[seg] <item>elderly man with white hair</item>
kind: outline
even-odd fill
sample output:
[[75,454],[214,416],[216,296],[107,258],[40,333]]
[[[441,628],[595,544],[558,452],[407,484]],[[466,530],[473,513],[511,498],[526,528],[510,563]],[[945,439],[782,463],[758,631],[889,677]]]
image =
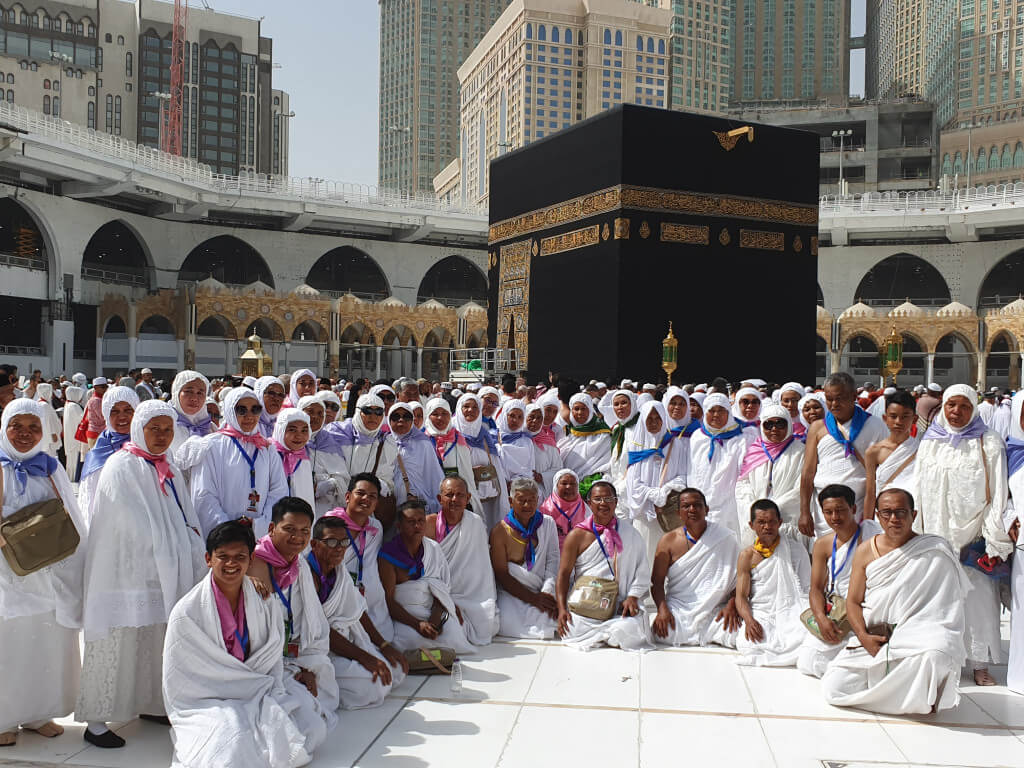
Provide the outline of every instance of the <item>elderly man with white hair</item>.
[[999,600],[996,582],[974,566],[988,567],[993,559],[1007,559],[1014,547],[1001,523],[1008,496],[1006,449],[1002,438],[985,424],[978,412],[976,391],[966,384],[948,387],[943,394],[941,410],[922,437],[916,460],[916,479],[919,514],[914,523],[914,531],[942,535],[957,553],[970,545],[969,564],[963,567],[970,587],[965,600],[966,619],[965,642],[968,661],[978,685],[995,685],[988,671],[988,663],[1003,663],[999,624]]

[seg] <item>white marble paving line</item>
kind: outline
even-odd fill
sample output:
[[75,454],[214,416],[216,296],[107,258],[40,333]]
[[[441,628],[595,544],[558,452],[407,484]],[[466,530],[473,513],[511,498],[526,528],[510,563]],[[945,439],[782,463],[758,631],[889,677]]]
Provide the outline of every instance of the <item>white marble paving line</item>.
[[778,757],[772,747],[771,740],[763,722],[759,715],[757,700],[753,693],[748,679],[742,674],[742,670],[740,670],[739,676],[743,683],[753,710],[754,716],[756,716],[761,733],[773,762],[778,768],[783,768],[779,764]]
[[[496,764],[496,766],[500,766],[507,750],[511,742],[520,717],[523,711],[525,699],[528,695],[538,675],[544,655],[546,651],[542,649],[539,654],[540,657],[534,670],[529,684],[523,697],[524,701],[519,702],[515,717],[511,726],[508,731]],[[536,644],[519,642],[511,642],[510,645],[539,645],[546,646],[550,643],[540,643]],[[461,701],[465,699],[457,699]]]
[[386,698],[403,700],[404,704],[395,713],[381,728],[374,738],[357,757],[351,764],[353,766],[358,766],[361,761],[402,712],[409,703],[414,700],[415,695],[427,682],[429,677],[423,676],[421,681],[409,695],[399,696],[389,694]]

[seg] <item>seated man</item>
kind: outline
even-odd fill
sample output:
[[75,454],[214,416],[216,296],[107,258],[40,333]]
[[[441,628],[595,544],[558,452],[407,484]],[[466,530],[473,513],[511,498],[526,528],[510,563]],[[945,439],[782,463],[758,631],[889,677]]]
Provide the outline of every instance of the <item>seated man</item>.
[[280,600],[284,613],[283,623],[285,634],[284,653],[285,685],[287,689],[307,690],[318,704],[316,717],[298,723],[305,734],[326,728],[328,733],[337,722],[336,710],[339,706],[339,691],[334,668],[328,656],[330,630],[309,568],[300,568],[300,555],[309,543],[315,513],[308,502],[297,497],[286,496],[274,504],[267,534],[258,541],[247,572],[270,593],[270,600]]
[[819,506],[826,521],[835,533],[817,538],[813,548],[809,604],[825,641],[808,632],[804,636],[797,665],[801,672],[820,678],[828,664],[844,648],[848,633],[840,634],[836,625],[828,616],[826,606],[831,606],[834,597],[846,599],[854,554],[859,546],[882,530],[874,519],[866,519],[858,525],[856,519],[856,498],[853,490],[845,485],[833,484],[825,487],[818,495]]
[[403,655],[381,636],[368,616],[365,600],[341,566],[350,539],[343,521],[335,516],[325,516],[316,521],[313,527],[311,550],[306,559],[330,628],[330,657],[335,669],[342,709],[356,709],[380,705],[393,686],[401,683],[409,669]]
[[753,545],[742,550],[738,558],[736,584],[736,609],[744,624],[744,631],[736,633],[736,647],[742,655],[739,664],[758,666],[790,666],[796,663],[802,641],[807,632],[799,618],[806,604],[809,586],[810,566],[806,550],[794,537],[780,534],[781,514],[774,501],[763,499],[753,503],[750,513],[750,526],[757,537]]
[[[647,561],[646,544],[637,529],[627,523],[620,526],[615,514],[617,498],[614,484],[600,479],[591,486],[587,497],[593,513],[573,528],[565,538],[557,580],[558,630],[565,644],[586,651],[602,643],[627,650],[651,649],[649,621],[639,602],[646,597],[650,587],[650,569]],[[602,621],[571,613],[569,609],[570,591],[578,578],[583,576],[616,580],[618,589],[618,598],[612,618]]]
[[826,702],[835,706],[852,706],[883,714],[923,714],[957,706],[959,700],[958,683],[966,658],[964,598],[969,586],[957,557],[942,536],[913,533],[912,525],[917,513],[912,495],[904,489],[883,490],[877,497],[877,517],[884,533],[872,538],[854,554],[847,603],[848,614],[855,636],[831,663],[821,679]]
[[554,520],[538,511],[539,487],[530,478],[516,478],[511,483],[510,496],[511,510],[501,522],[492,529],[490,536],[490,551],[491,563],[498,587],[499,634],[510,637],[544,639],[554,637],[557,627],[557,604],[554,596],[559,560],[557,532]]
[[305,731],[297,724],[317,721],[315,701],[303,692],[286,689],[282,650],[285,642],[284,617],[278,600],[264,600],[246,574],[256,544],[251,527],[234,520],[214,527],[206,541],[206,560],[211,572],[176,604],[169,615],[163,655],[163,694],[174,735],[174,764],[196,768],[222,768],[228,766],[294,767],[306,765],[327,734],[324,726]]
[[399,506],[397,514],[397,535],[382,547],[378,557],[378,568],[394,630],[394,644],[400,651],[440,647],[451,648],[457,653],[468,653],[474,651],[463,627],[463,619],[451,595],[451,575],[448,563],[438,544],[424,536],[426,514],[425,503],[419,499],[410,499]]
[[707,521],[708,507],[703,493],[694,487],[681,492],[679,512],[684,524],[663,536],[657,547],[652,576],[652,596],[658,610],[653,627],[656,642],[672,645],[707,645],[718,637],[731,647],[735,644],[734,632],[722,623],[724,608],[735,588],[736,578],[735,566],[739,553],[739,547],[735,536],[727,526]]
[[489,645],[498,629],[495,580],[488,559],[487,533],[483,520],[475,512],[465,510],[470,498],[468,484],[458,474],[444,478],[440,485],[440,491],[437,497],[442,512],[426,516],[425,535],[438,543],[449,565],[451,576],[451,595],[463,619],[467,638],[475,645]]

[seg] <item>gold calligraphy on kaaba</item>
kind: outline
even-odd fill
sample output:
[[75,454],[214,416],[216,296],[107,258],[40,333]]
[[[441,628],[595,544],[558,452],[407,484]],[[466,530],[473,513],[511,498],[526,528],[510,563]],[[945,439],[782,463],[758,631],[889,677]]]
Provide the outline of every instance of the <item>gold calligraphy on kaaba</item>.
[[616,218],[614,221],[614,239],[629,239],[630,235],[630,219],[626,218]]
[[662,222],[661,227],[661,234],[660,238],[662,242],[671,242],[696,245],[710,245],[710,227],[704,226]]
[[524,368],[528,363],[528,325],[531,252],[537,245],[531,238],[502,246],[499,252],[500,267],[499,276],[497,324],[498,339],[495,347],[507,346],[511,326],[515,347],[518,353],[520,363]]
[[540,256],[547,256],[579,248],[598,244],[600,240],[600,229],[598,224],[580,229],[541,239],[540,246]]
[[740,247],[744,248],[768,250],[785,251],[785,235],[781,232],[773,232],[756,230],[740,229]]

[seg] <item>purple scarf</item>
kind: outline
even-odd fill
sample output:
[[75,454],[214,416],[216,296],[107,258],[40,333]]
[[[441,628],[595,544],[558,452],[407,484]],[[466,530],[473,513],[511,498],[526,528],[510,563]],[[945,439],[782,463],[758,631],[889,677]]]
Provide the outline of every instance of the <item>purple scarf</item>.
[[211,433],[212,417],[205,411],[205,403],[203,410],[205,418],[198,423],[193,423],[183,414],[179,412],[177,416],[177,424],[183,427],[189,432],[191,436],[203,437]]
[[954,449],[965,439],[981,438],[988,428],[980,416],[975,416],[968,426],[957,432],[948,430],[939,424],[937,419],[932,421],[921,440],[936,440],[947,441]]
[[409,553],[401,537],[396,535],[392,540],[383,545],[377,557],[385,560],[400,569],[407,572],[410,580],[417,580],[424,574],[424,547],[422,542],[415,556]]

